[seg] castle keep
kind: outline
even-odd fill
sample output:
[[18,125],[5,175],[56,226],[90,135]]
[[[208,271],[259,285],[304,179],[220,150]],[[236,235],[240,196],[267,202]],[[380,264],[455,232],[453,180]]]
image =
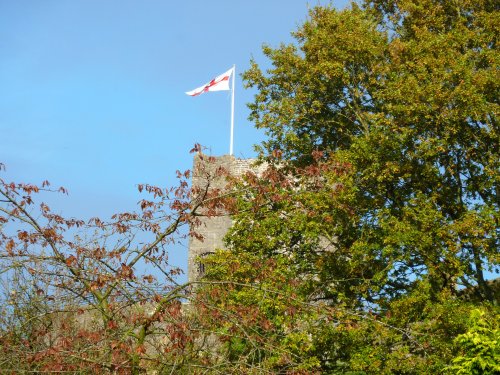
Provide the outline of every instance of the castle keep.
[[[232,221],[229,215],[219,215],[221,216],[204,217],[200,216],[201,224],[195,231],[202,236],[202,241],[190,235],[188,255],[188,282],[197,280],[203,272],[203,266],[196,260],[199,258],[214,252],[216,249],[223,248],[223,238],[232,224]],[[210,158],[206,156],[195,155],[193,163],[193,169],[192,186],[202,189],[206,188],[208,183],[209,189],[224,189],[228,180],[225,176],[221,176],[207,179],[207,175],[214,175],[217,168],[224,168],[231,176],[238,177],[250,170],[258,171],[264,167],[254,167],[255,159],[240,159],[230,155],[225,155],[218,157],[211,158],[211,161],[206,161]]]

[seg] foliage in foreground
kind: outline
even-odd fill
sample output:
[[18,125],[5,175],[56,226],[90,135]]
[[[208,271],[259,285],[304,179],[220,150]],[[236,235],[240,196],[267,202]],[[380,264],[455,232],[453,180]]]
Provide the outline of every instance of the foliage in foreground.
[[[500,176],[498,110],[498,4],[487,0],[372,0],[339,12],[329,7],[314,7],[308,20],[294,34],[297,44],[263,49],[274,66],[265,74],[255,62],[243,78],[259,91],[250,107],[257,127],[265,129],[269,137],[259,150],[268,167],[260,176],[251,173],[230,183],[223,195],[209,187],[216,177],[207,175],[207,189],[188,190],[185,173],[177,189],[145,188],[154,198],[141,200],[139,212],[119,214],[109,221],[65,219],[44,205],[34,205],[34,195],[49,186],[0,182],[0,236],[3,291],[0,327],[0,368],[30,371],[72,371],[127,374],[155,370],[161,373],[316,373],[349,374],[489,373],[498,372],[498,283],[487,282],[487,275],[498,275]],[[231,213],[235,222],[226,239],[227,248],[203,259],[207,275],[195,285],[178,285],[173,278],[178,271],[168,265],[168,246],[176,241],[180,225],[189,224],[194,237],[200,217]]]
[[496,374],[500,373],[500,338],[499,315],[495,316],[489,322],[484,311],[477,309],[471,310],[469,326],[467,332],[459,335],[454,339],[460,349],[460,353],[457,357],[453,359],[453,364],[448,368],[449,372],[457,375],[464,374]]
[[64,217],[54,212],[44,203],[37,201],[40,195],[53,193],[47,180],[40,185],[0,181],[0,371],[18,373],[28,372],[141,373],[147,369],[174,371],[179,363],[188,362],[199,353],[194,348],[197,335],[190,327],[181,302],[189,296],[189,287],[176,283],[176,276],[182,271],[169,263],[168,257],[172,247],[184,236],[180,231],[182,226],[189,225],[194,236],[198,221],[197,215],[203,204],[205,215],[210,216],[211,192],[188,188],[189,173],[178,172],[179,184],[171,189],[139,184],[139,191],[146,195],[139,203],[139,211],[116,214],[107,222],[96,217],[86,221]]
[[307,285],[290,269],[288,257],[281,255],[266,260],[255,254],[220,251],[205,260],[208,270],[197,295],[197,304],[204,319],[202,324],[205,330],[211,332],[218,345],[214,347],[213,358],[225,358],[218,366],[223,373],[252,373],[258,370],[271,373],[392,374],[440,373],[449,368],[451,373],[459,368],[468,368],[470,362],[486,362],[490,366],[496,366],[498,345],[494,338],[498,331],[498,311],[484,306],[479,310],[484,320],[481,340],[472,341],[469,337],[478,333],[469,323],[470,312],[475,305],[443,293],[437,301],[429,301],[428,292],[424,287],[396,301],[384,312],[350,308],[344,304],[332,304],[309,293]]

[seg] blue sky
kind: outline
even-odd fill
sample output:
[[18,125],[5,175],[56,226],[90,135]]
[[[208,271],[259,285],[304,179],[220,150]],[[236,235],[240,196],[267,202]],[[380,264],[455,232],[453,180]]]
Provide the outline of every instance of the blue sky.
[[[105,218],[115,212],[133,209],[139,198],[136,187],[139,182],[167,186],[175,184],[174,171],[192,168],[192,156],[188,152],[195,142],[207,146],[213,155],[227,154],[229,149],[230,95],[228,91],[211,93],[192,98],[183,93],[201,85],[237,64],[234,153],[238,157],[254,157],[253,145],[264,138],[249,121],[247,105],[255,93],[243,89],[239,73],[247,69],[252,56],[265,67],[267,63],[260,52],[263,42],[272,46],[291,41],[290,33],[306,19],[308,7],[329,1],[281,0],[186,0],[182,1],[138,0],[0,0],[0,160],[8,169],[0,175],[5,180],[39,183],[46,179],[69,190],[69,196],[56,198],[51,204],[64,215],[82,217],[101,216]],[[345,7],[347,0],[332,2],[338,8]]]

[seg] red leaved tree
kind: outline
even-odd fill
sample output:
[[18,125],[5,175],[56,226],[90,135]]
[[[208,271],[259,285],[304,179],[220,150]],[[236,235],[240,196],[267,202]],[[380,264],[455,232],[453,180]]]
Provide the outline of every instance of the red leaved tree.
[[[152,367],[157,369],[196,356],[197,335],[182,308],[182,302],[190,297],[188,284],[179,284],[176,277],[183,271],[170,265],[168,256],[174,245],[190,234],[195,235],[200,215],[217,215],[217,191],[210,190],[210,180],[214,173],[223,174],[223,170],[218,169],[204,175],[208,182],[201,188],[190,189],[191,171],[177,172],[178,185],[169,189],[148,185],[139,185],[138,190],[145,197],[139,201],[139,211],[119,213],[106,220],[95,217],[87,221],[65,217],[52,211],[47,204],[38,202],[41,193],[52,192],[66,193],[65,188],[53,189],[47,180],[40,185],[9,182],[0,179],[0,250],[1,293],[0,330],[0,368],[5,371],[75,371],[83,368],[99,372],[136,373]],[[201,152],[200,146],[196,145],[192,152]]]

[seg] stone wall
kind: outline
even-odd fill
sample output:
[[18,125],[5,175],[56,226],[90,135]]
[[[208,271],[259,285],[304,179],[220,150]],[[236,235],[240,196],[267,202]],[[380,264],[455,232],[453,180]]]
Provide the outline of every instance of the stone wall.
[[[188,262],[188,281],[196,281],[203,272],[202,266],[197,260],[197,258],[212,253],[216,250],[224,247],[223,238],[232,224],[232,219],[228,216],[206,217],[200,217],[201,221],[201,225],[196,228],[196,232],[202,236],[203,240],[192,237],[189,239]],[[227,177],[209,178],[207,181],[207,176],[213,175],[217,168],[221,167],[228,171],[231,175],[236,177],[240,176],[249,170],[260,170],[264,167],[254,167],[255,159],[241,159],[228,155],[213,158],[213,161],[208,161],[209,157],[204,155],[201,159],[199,155],[196,155],[193,162],[193,170],[192,187],[205,188],[209,183],[209,188],[214,189],[223,189],[226,185]]]

